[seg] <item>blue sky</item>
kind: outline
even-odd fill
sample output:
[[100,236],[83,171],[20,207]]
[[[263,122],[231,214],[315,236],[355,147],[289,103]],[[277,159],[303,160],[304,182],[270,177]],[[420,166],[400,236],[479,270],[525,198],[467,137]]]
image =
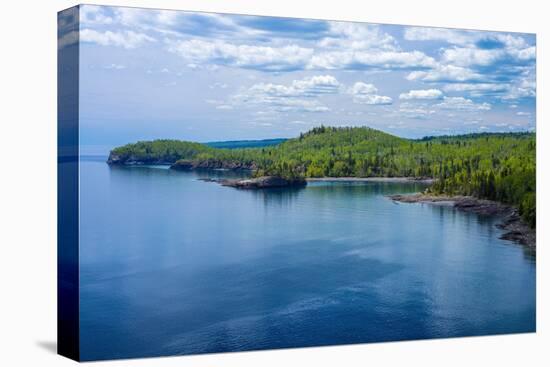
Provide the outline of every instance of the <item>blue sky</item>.
[[477,31],[360,23],[202,13],[83,5],[80,9],[80,92],[81,143],[90,153],[105,152],[113,146],[144,139],[167,138],[200,141],[293,137],[320,124],[335,126],[368,126],[404,137],[491,131],[522,131],[535,129],[535,61],[535,36],[531,34]]

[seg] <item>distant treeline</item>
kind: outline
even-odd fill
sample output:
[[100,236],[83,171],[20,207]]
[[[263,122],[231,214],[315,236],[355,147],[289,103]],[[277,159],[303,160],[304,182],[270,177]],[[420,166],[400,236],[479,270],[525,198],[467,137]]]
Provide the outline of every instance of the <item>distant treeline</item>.
[[238,162],[256,168],[256,175],[278,175],[286,178],[309,177],[428,177],[437,179],[429,190],[435,193],[454,195],[467,195],[494,200],[517,206],[522,216],[531,226],[535,227],[536,146],[534,133],[489,133],[452,136],[429,137],[417,140],[404,139],[366,127],[329,127],[321,126],[276,145],[257,148],[235,149],[220,149],[201,144],[171,140],[158,140],[151,142],[140,142],[114,149],[112,153],[124,159],[147,162],[154,160],[173,162],[182,159],[188,161]]
[[252,148],[264,147],[277,145],[287,140],[283,138],[278,138],[274,139],[252,140],[223,141],[213,142],[204,143],[211,147],[225,149]]

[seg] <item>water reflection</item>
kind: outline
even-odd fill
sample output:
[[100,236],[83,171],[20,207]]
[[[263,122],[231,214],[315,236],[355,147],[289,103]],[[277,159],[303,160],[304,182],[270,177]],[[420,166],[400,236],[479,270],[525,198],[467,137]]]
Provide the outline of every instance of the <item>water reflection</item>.
[[217,170],[209,170],[205,169],[205,170],[200,169],[192,171],[192,174],[196,175],[199,179],[215,179],[219,180],[226,179],[245,179],[250,177],[252,172],[248,170],[225,170],[221,169]]
[[397,183],[381,182],[359,181],[356,182],[352,181],[347,182],[343,181],[338,182],[330,181],[324,182],[310,182],[307,187],[312,190],[313,193],[320,195],[339,195],[344,196],[351,195],[355,196],[366,195],[370,196],[375,195],[390,195],[400,193],[409,193],[423,191],[427,186],[426,184],[410,182],[412,183]]
[[305,188],[303,185],[299,187],[271,188],[266,189],[254,190],[248,190],[253,197],[257,200],[261,201],[266,208],[276,205],[280,207],[288,207],[292,205],[299,195]]
[[[166,176],[183,177],[187,178],[191,177],[198,180],[207,179],[219,180],[226,179],[242,179],[250,177],[250,171],[242,170],[230,171],[232,170],[204,170],[182,171],[173,170],[167,165],[134,165],[130,166],[114,165],[107,165],[112,175],[137,176]],[[97,157],[93,162],[100,162]]]

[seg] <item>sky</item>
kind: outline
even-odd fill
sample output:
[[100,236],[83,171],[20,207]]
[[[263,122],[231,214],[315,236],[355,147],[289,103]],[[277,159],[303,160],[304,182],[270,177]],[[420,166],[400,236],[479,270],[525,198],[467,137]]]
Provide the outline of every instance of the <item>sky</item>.
[[139,140],[170,138],[205,142],[210,141],[293,137],[316,126],[369,126],[401,137],[416,138],[431,135],[504,131],[533,131],[535,127],[536,75],[536,43],[534,34],[495,32],[363,23],[221,14],[83,5],[80,9],[80,140],[89,152],[103,152],[115,146]]

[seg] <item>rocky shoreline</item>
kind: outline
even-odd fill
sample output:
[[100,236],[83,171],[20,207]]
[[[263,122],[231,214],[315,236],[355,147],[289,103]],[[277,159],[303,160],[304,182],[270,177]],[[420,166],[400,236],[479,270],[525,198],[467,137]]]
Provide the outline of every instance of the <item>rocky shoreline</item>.
[[305,179],[309,182],[380,182],[403,183],[423,183],[430,184],[434,182],[434,178],[418,177],[315,177]]
[[209,178],[199,179],[206,182],[215,182],[225,186],[241,189],[263,189],[270,188],[293,187],[302,187],[307,185],[306,181],[302,179],[287,179],[276,176],[262,176],[262,177],[243,179],[226,179],[218,180]]
[[131,166],[154,165],[168,165],[171,169],[183,171],[198,170],[209,170],[218,169],[233,170],[237,171],[242,170],[256,170],[258,166],[253,162],[248,162],[228,161],[216,159],[189,160],[183,159],[178,159],[174,157],[157,158],[146,158],[129,155],[118,155],[112,152],[111,152],[107,160],[108,165]]
[[536,231],[525,223],[519,214],[517,209],[508,205],[489,200],[479,199],[467,196],[445,196],[433,195],[421,193],[415,194],[400,194],[387,196],[393,201],[405,203],[425,203],[435,205],[448,205],[465,212],[469,212],[487,216],[498,216],[500,220],[496,227],[503,229],[505,232],[500,238],[505,240],[509,240],[522,245],[534,251],[536,250]]
[[112,165],[132,166],[153,165],[172,165],[174,162],[174,160],[160,159],[145,159],[132,156],[122,156],[115,154],[111,152],[107,160],[107,164]]
[[197,170],[206,170],[217,169],[236,170],[234,171],[243,170],[248,170],[252,171],[257,169],[256,163],[247,163],[219,160],[209,159],[207,160],[179,160],[174,163],[170,166],[171,169],[184,171]]

